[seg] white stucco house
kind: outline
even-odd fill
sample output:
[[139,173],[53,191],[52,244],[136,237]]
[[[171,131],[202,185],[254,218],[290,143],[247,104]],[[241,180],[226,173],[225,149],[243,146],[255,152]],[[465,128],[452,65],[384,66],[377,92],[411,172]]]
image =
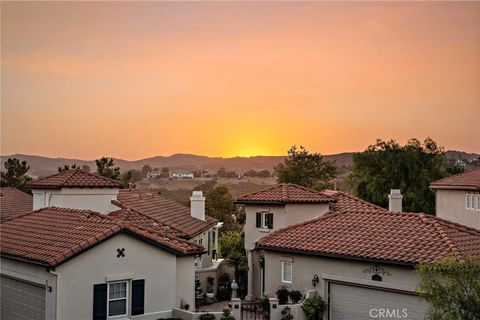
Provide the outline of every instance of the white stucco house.
[[328,190],[319,192],[291,184],[281,184],[239,197],[236,202],[246,207],[245,247],[249,261],[248,297],[275,296],[277,289],[282,286],[305,293],[314,289],[330,305],[325,319],[345,320],[371,319],[378,315],[379,310],[400,313],[407,319],[423,319],[429,306],[416,294],[417,276],[414,267],[420,263],[430,263],[451,255],[460,258],[466,255],[480,256],[480,231],[429,215],[401,212],[401,195],[397,192],[392,192],[390,205],[396,212],[386,210],[343,192]]
[[1,302],[1,319],[157,319],[171,316],[171,309],[180,307],[194,310],[194,285],[196,273],[212,265],[218,239],[218,229],[222,224],[205,214],[205,199],[200,192],[193,192],[190,209],[163,197],[150,190],[122,189],[123,185],[118,181],[77,170],[68,170],[49,177],[30,182],[27,186],[33,191],[32,206],[35,211],[8,218],[0,224],[1,238],[0,255],[2,260],[0,272]]
[[465,225],[475,228],[480,230],[480,167],[473,170],[454,175],[435,181],[430,184],[430,188],[435,191],[436,199],[436,216]]

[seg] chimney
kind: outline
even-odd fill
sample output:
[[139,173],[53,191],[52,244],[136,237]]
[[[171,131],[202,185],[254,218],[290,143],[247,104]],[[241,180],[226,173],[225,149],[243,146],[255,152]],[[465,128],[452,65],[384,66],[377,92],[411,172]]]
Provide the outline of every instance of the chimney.
[[193,191],[191,198],[190,196],[191,206],[191,216],[200,220],[205,221],[205,198],[203,195],[202,191]]
[[403,196],[401,193],[400,189],[391,189],[391,191],[389,195],[388,194],[389,202],[389,211],[396,212],[402,212],[402,202]]

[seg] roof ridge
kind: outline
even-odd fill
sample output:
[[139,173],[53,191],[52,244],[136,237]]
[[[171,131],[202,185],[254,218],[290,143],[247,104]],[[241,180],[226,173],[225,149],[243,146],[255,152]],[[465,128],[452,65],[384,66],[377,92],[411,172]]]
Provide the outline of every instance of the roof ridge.
[[463,257],[456,245],[448,235],[445,231],[442,225],[436,220],[426,216],[426,214],[421,214],[418,216],[421,221],[426,224],[430,222],[430,219],[436,231],[447,246],[453,254],[456,259],[462,262],[463,258]]

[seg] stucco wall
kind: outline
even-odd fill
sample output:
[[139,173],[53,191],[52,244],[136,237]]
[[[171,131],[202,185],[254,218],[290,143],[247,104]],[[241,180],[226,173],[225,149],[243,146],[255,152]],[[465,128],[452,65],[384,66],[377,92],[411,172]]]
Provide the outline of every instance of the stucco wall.
[[480,230],[480,211],[478,210],[466,209],[465,198],[467,193],[472,193],[461,190],[441,190],[436,190],[436,216],[448,220],[464,225],[475,228]]
[[[417,281],[416,273],[413,267],[382,264],[379,265],[389,272],[391,275],[384,275],[382,282],[375,281],[371,280],[372,274],[363,271],[375,265],[373,263],[352,261],[348,260],[283,253],[265,251],[264,253],[266,266],[267,270],[266,275],[266,294],[270,296],[276,296],[275,292],[281,285],[285,285],[289,288],[299,290],[303,293],[309,290],[318,290],[325,299],[326,293],[326,284],[329,279],[339,281],[355,283],[365,285],[380,286],[392,289],[415,292]],[[293,278],[291,284],[282,283],[281,278],[281,261],[293,261]],[[311,280],[316,273],[321,281],[314,287]]]
[[63,188],[59,190],[32,190],[33,194],[33,210],[37,210],[46,207],[53,206],[65,208],[82,209],[86,209],[96,211],[102,213],[107,213],[120,209],[111,203],[112,200],[116,200],[119,190],[118,188]]
[[56,308],[57,286],[57,278],[55,274],[48,272],[46,268],[41,266],[31,264],[5,258],[1,258],[0,263],[1,266],[0,273],[9,277],[44,286],[51,290],[46,290],[45,309],[46,307],[45,318],[48,320],[56,319]]
[[[193,296],[193,282],[194,268],[193,257],[186,257],[178,259],[172,254],[125,234],[119,234],[56,268],[58,276],[58,306],[57,313],[59,319],[86,319],[91,318],[93,305],[93,284],[105,283],[107,277],[139,279],[145,279],[145,314],[168,310],[179,305],[180,299],[184,299],[187,304],[194,305]],[[117,259],[117,248],[125,248],[125,257]]]
[[[314,219],[322,215],[327,212],[329,207],[328,204],[289,204],[285,205],[245,205],[246,214],[245,237],[245,250],[253,250],[257,241],[271,232],[287,226]],[[260,229],[256,227],[256,213],[264,211],[274,213],[274,218],[273,229]]]

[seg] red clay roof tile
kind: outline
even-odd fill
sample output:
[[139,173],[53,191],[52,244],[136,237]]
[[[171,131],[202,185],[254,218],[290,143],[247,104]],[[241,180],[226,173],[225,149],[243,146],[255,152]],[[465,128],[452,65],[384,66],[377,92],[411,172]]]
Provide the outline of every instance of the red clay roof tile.
[[8,187],[4,188],[0,188],[0,223],[10,218],[27,213],[32,211],[33,203],[33,199],[31,195],[15,188]]
[[413,213],[395,213],[384,210],[358,210],[327,214],[319,218],[306,222],[281,229],[266,236],[259,241],[258,248],[266,250],[273,250],[295,252],[314,255],[337,256],[356,259],[362,259],[411,264],[430,263],[452,255],[460,259],[468,255],[480,258],[480,231],[429,215]]
[[[206,220],[204,221],[192,217],[189,208],[178,203],[173,200],[168,199],[159,195],[154,191],[146,189],[121,189],[117,197],[115,204],[125,209],[130,209],[136,212],[132,218],[138,222],[140,226],[146,226],[151,225],[152,219],[159,224],[170,227],[185,235],[188,239],[197,235],[218,223],[218,220],[206,215]],[[138,217],[138,213],[151,219],[149,220]],[[125,211],[123,216],[125,216]]]
[[241,204],[256,203],[277,203],[281,204],[294,203],[328,203],[336,200],[335,199],[325,194],[299,185],[287,183],[282,183],[254,192],[243,195],[237,198],[236,202]]
[[118,233],[124,232],[154,244],[177,255],[191,255],[204,253],[203,247],[196,244],[179,238],[171,234],[167,235],[157,230],[142,228],[120,220],[91,211],[49,207],[8,220],[0,224],[1,236],[0,255],[6,257],[43,265],[53,267],[84,251]]
[[110,179],[96,174],[89,173],[76,169],[72,170],[67,170],[54,175],[26,183],[26,188],[37,189],[49,189],[72,188],[119,188],[123,187],[123,183],[117,180]]
[[352,195],[346,192],[330,190],[325,190],[321,192],[336,199],[336,202],[331,202],[329,206],[332,212],[346,211],[365,210],[383,210],[387,211],[387,209],[381,207],[368,202]]
[[473,170],[454,175],[435,181],[431,183],[430,187],[434,189],[448,189],[471,190],[480,190],[480,168],[478,168]]

